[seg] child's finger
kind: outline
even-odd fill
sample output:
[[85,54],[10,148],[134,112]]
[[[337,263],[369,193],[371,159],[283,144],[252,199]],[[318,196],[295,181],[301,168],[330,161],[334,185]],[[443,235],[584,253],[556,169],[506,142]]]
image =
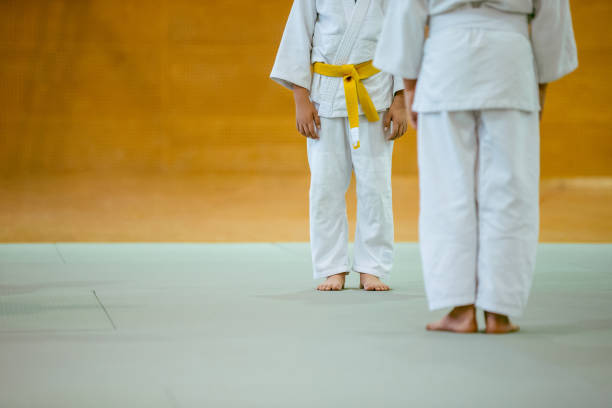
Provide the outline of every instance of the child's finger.
[[387,110],[384,115],[383,120],[383,128],[385,132],[389,129],[390,124],[391,120],[391,115],[389,110]]
[[312,124],[312,128],[313,138],[315,139],[319,139],[319,133],[318,128],[316,122],[313,121]]
[[313,126],[313,131],[316,137],[314,138],[318,139],[319,135],[318,135],[320,128],[320,119],[315,109],[313,112],[312,122]]
[[307,135],[302,124],[301,123],[297,126],[299,126],[298,131],[299,129],[299,132],[302,136],[307,137]]
[[393,125],[393,135],[392,139],[394,140],[398,138],[401,134],[400,132],[401,130],[401,123],[396,123],[394,120]]
[[318,114],[315,109],[314,114],[314,121],[318,130],[320,130],[321,126],[321,122]]
[[407,132],[408,128],[408,126],[407,121],[403,121],[405,122],[402,122],[402,127],[400,135],[401,138]]
[[310,122],[307,127],[308,127],[309,137],[313,139],[317,139],[318,137],[315,130],[315,126],[314,122]]
[[397,128],[397,133],[395,135],[394,140],[399,138],[401,137],[403,133],[402,134],[403,128],[403,123],[401,122],[399,122]]
[[303,123],[302,126],[303,131],[303,135],[308,138],[310,138],[310,133],[308,129],[308,125]]
[[395,127],[395,123],[394,122],[390,122],[387,126],[384,126],[385,138],[388,141],[392,141],[393,139],[393,128]]
[[312,124],[310,123],[306,123],[302,126],[304,127],[306,137],[311,138],[313,138],[312,131]]
[[416,130],[417,128],[417,120],[416,113],[411,111],[410,111],[408,116],[409,122],[412,128]]
[[312,130],[313,138],[315,139],[319,139],[319,136],[317,128],[316,122],[313,121],[312,124]]

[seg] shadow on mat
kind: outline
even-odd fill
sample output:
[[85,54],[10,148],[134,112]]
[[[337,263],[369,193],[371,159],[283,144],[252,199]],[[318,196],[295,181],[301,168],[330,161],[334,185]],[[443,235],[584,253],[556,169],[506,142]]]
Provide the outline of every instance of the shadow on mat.
[[392,302],[420,300],[424,298],[424,295],[401,293],[396,290],[392,290],[385,292],[366,291],[356,288],[346,288],[341,291],[319,291],[315,289],[310,289],[287,293],[264,295],[258,295],[255,297],[280,301],[296,301],[311,304],[318,305],[341,304],[345,305],[366,304],[385,302]]

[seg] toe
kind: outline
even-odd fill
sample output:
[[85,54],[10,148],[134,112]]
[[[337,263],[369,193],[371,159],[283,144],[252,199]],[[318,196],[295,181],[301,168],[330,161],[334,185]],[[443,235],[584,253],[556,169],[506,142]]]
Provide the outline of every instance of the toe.
[[441,320],[437,320],[439,321],[431,322],[428,325],[427,323],[426,329],[432,331],[437,331],[441,330],[444,326],[443,321]]

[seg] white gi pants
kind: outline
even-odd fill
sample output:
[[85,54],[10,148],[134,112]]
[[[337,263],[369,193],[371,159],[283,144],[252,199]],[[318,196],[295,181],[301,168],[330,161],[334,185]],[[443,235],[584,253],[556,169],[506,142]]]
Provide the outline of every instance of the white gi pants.
[[430,310],[472,304],[487,311],[513,316],[519,316],[525,307],[532,280],[539,229],[539,123],[538,112],[499,109],[495,110],[420,113],[418,119],[418,149],[420,188],[420,245],[426,289]]
[[357,198],[357,216],[352,271],[387,277],[392,269],[394,232],[393,223],[391,179],[391,170],[393,142],[386,141],[382,121],[370,122],[363,115],[359,117],[360,131],[360,149],[353,149],[350,142],[348,117],[321,118],[321,128],[319,132],[320,140],[307,139],[308,160],[311,174],[310,195],[310,236],[314,279],[351,271],[348,251],[348,227],[345,196],[350,183],[353,168],[356,176]]

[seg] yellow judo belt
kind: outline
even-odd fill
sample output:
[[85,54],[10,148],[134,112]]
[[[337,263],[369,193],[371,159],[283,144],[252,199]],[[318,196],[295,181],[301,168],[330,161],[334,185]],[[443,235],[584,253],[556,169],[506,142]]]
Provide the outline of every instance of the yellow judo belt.
[[372,60],[358,64],[334,65],[318,62],[314,63],[314,72],[324,76],[335,77],[342,77],[344,86],[345,97],[350,129],[351,141],[354,149],[359,148],[359,110],[358,105],[361,104],[362,110],[369,122],[379,121],[379,117],[375,107],[366,89],[361,80],[373,76],[381,71],[372,65]]

